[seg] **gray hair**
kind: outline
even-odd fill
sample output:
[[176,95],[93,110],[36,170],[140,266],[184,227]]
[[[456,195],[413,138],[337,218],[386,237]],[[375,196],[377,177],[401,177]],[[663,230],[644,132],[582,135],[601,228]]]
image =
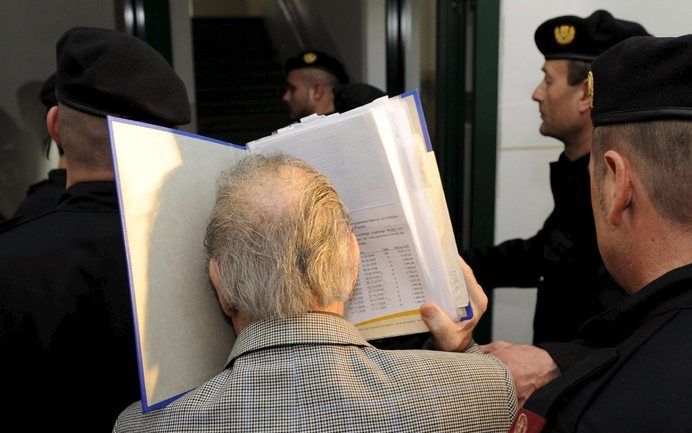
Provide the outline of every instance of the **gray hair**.
[[692,224],[692,153],[692,122],[685,120],[659,120],[650,122],[628,123],[598,126],[593,133],[591,158],[594,159],[595,181],[599,183],[607,171],[602,157],[608,149],[614,149],[628,156],[637,170],[648,196],[661,214],[668,219],[688,227]]
[[327,178],[304,161],[281,154],[267,156],[253,155],[244,159],[219,179],[216,202],[206,231],[205,244],[209,258],[217,261],[222,295],[229,304],[252,320],[287,317],[330,305],[335,302],[347,300],[354,286],[358,270],[358,263],[354,263],[350,240],[351,229],[349,213]]

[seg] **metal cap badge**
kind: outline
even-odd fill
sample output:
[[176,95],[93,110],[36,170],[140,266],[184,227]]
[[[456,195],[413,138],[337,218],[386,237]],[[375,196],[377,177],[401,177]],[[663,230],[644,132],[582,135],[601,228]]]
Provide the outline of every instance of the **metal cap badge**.
[[575,27],[571,25],[560,25],[555,27],[554,34],[556,42],[560,45],[567,45],[574,41],[575,37],[576,31]]

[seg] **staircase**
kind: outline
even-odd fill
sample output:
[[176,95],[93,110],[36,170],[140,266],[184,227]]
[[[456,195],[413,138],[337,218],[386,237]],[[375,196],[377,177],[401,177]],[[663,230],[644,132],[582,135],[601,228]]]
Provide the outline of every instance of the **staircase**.
[[199,134],[238,144],[242,144],[267,135],[291,122],[285,105],[281,98],[285,88],[285,76],[261,18],[193,18],[192,22],[198,129]]

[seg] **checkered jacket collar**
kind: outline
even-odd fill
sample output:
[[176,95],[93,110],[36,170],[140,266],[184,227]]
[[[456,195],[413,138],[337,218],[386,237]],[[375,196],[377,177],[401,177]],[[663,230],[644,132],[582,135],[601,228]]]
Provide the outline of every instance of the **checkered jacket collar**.
[[308,313],[281,319],[269,319],[252,322],[238,335],[225,367],[229,369],[237,358],[251,352],[279,346],[302,345],[308,344],[317,345],[350,345],[362,347],[372,347],[361,335],[354,326],[338,315],[327,313]]

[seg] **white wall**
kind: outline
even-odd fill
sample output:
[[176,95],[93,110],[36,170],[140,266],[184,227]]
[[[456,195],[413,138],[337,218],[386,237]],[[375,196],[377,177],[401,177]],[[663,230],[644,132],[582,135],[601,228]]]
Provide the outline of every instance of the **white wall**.
[[364,36],[362,42],[362,48],[363,56],[365,60],[363,66],[363,81],[385,91],[386,91],[386,32],[385,28],[386,16],[386,4],[385,0],[368,0],[363,6]]
[[[343,62],[352,82],[362,82],[364,68],[363,64],[364,54],[362,50],[365,31],[365,24],[363,20],[363,11],[367,6],[364,0],[355,1],[331,0],[302,0],[309,9],[315,20],[315,30],[318,23],[323,26],[319,36],[323,38],[331,38],[334,45],[333,55]],[[318,42],[318,37],[313,37],[313,42]]]
[[[545,20],[562,15],[587,16],[597,9],[606,9],[616,17],[639,22],[654,36],[676,36],[692,32],[692,3],[675,0],[503,0],[501,8],[500,69],[498,120],[499,124],[496,205],[496,243],[510,238],[531,236],[538,230],[553,206],[549,185],[549,162],[557,158],[562,149],[561,143],[554,139],[543,137],[538,133],[540,122],[537,104],[530,99],[531,93],[543,76],[540,70],[543,60],[533,41],[534,30]],[[535,301],[535,289],[505,289],[496,291],[493,321],[493,338],[529,342],[532,337],[532,320]]]
[[39,100],[39,90],[44,80],[55,71],[55,43],[65,30],[78,25],[111,28],[115,26],[113,0],[31,0],[11,1],[3,0],[0,4],[0,58],[4,62],[0,84],[0,214],[6,216],[13,211],[24,196],[28,185],[45,177],[48,166],[41,141],[45,136],[45,109]]

